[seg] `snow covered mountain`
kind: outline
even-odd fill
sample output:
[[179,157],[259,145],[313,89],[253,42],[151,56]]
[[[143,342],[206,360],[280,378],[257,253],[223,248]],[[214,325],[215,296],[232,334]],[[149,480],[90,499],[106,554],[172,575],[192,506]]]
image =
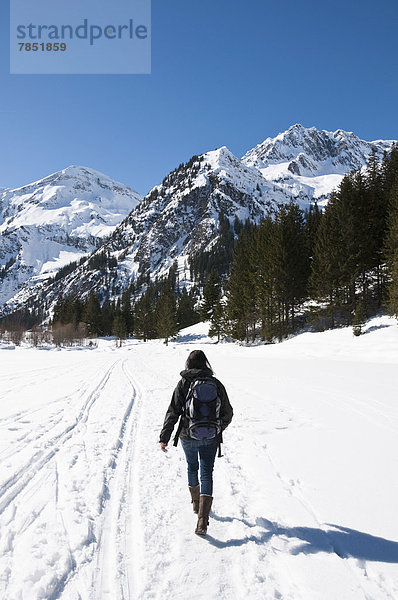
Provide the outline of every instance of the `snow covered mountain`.
[[353,132],[346,132],[340,129],[334,132],[318,130],[314,127],[306,128],[299,124],[296,124],[274,138],[268,138],[243,156],[242,161],[245,165],[259,169],[264,178],[277,184],[296,197],[317,199],[319,204],[325,204],[331,191],[339,185],[344,174],[363,167],[374,150],[378,159],[382,159],[384,152],[390,149],[392,141],[377,140],[369,142],[361,140]]
[[[232,225],[234,219],[258,221],[280,204],[295,200],[305,209],[316,198],[322,203],[340,182],[344,174],[365,165],[373,149],[380,159],[392,142],[388,141],[366,142],[349,133],[340,130],[333,133],[295,125],[286,132],[264,142],[249,152],[240,160],[225,147],[194,157],[186,165],[181,165],[166,177],[161,185],[155,187],[121,224],[115,230],[112,236],[99,251],[115,258],[119,264],[112,285],[122,289],[139,274],[161,275],[166,272],[174,260],[178,260],[180,275],[184,277],[187,257],[200,250],[209,250],[218,238],[220,213],[227,217]],[[74,293],[79,290],[103,290],[104,279],[100,271],[87,274],[84,266],[65,281],[64,287]]]
[[[166,273],[173,261],[177,260],[181,278],[187,277],[187,258],[200,251],[208,250],[219,240],[220,214],[228,218],[232,226],[235,217],[257,221],[275,210],[279,204],[294,200],[304,209],[316,199],[321,205],[326,203],[332,189],[337,187],[345,173],[364,166],[373,150],[379,159],[391,147],[392,141],[363,141],[353,134],[342,131],[330,132],[295,125],[274,138],[268,138],[239,159],[225,147],[194,157],[174,170],[140,202],[137,193],[91,170],[73,167],[26,188],[2,193],[3,221],[0,232],[7,231],[0,245],[0,260],[7,265],[7,278],[3,278],[0,295],[0,305],[9,300],[3,309],[6,313],[23,304],[30,298],[36,299],[41,295],[51,305],[60,292],[85,294],[94,291],[116,296],[139,275],[154,277]],[[62,280],[43,287],[42,280],[58,268],[90,251],[95,253],[64,276]],[[17,286],[28,280],[26,284],[16,293]],[[113,231],[99,246],[98,241]]]
[[[242,221],[248,219],[257,222],[268,213],[274,211],[279,203],[287,203],[292,197],[288,192],[266,180],[256,168],[246,166],[226,148],[222,148],[192,158],[188,163],[181,165],[167,176],[160,185],[155,187],[117,228],[96,252],[101,267],[93,267],[96,261],[94,257],[79,266],[60,283],[56,283],[45,290],[51,301],[58,296],[61,285],[64,294],[86,293],[93,291],[112,296],[120,292],[134,279],[143,274],[153,277],[166,273],[174,260],[178,262],[180,272],[183,277],[188,256],[200,250],[209,250],[218,238],[221,213],[233,223],[236,216]],[[117,268],[109,268],[104,275],[104,268],[112,262],[117,262]],[[18,302],[25,296],[25,292],[17,298]]]
[[63,266],[95,250],[101,243],[139,202],[142,197],[130,188],[114,181],[101,173],[85,167],[70,166],[41,180],[17,189],[3,190],[0,194],[0,305],[12,298],[26,282],[41,281],[53,275]]
[[162,184],[153,188],[143,201],[116,230],[106,245],[111,252],[115,252],[119,262],[129,267],[132,272],[139,270],[139,265],[145,264],[152,274],[168,268],[173,260],[185,257],[197,251],[210,249],[217,239],[220,213],[232,222],[236,216],[242,221],[249,219],[257,222],[267,213],[274,210],[279,203],[290,201],[290,197],[284,190],[266,181],[256,169],[245,165],[225,147],[191,159],[186,165],[182,165],[166,177]]

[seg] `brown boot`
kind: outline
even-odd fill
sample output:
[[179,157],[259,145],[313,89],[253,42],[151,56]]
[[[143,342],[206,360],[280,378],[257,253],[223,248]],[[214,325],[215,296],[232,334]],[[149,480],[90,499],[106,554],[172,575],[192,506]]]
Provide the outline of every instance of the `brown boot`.
[[209,513],[211,508],[213,497],[208,495],[201,494],[200,497],[199,506],[198,519],[197,526],[194,532],[199,535],[206,535],[209,522]]
[[200,486],[198,485],[196,486],[189,486],[189,490],[191,495],[191,501],[193,505],[193,512],[198,514],[199,508],[200,490]]

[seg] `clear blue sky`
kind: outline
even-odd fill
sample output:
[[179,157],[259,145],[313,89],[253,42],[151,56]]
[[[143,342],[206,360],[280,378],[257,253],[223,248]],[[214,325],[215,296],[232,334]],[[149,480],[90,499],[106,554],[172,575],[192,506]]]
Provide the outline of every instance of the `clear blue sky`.
[[295,123],[331,130],[340,128],[352,131],[364,139],[398,139],[398,4],[396,0],[331,1],[313,0],[152,0],[152,75],[50,76],[9,75],[9,16],[7,2],[1,2],[0,15],[0,187],[17,187],[73,164],[89,166],[131,186],[144,195],[170,171],[192,156],[226,144],[238,157],[268,136],[273,136]]

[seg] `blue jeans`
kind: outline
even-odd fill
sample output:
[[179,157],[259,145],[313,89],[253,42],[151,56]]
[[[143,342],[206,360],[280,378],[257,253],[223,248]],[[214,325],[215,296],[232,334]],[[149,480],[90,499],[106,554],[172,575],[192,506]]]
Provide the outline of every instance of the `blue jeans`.
[[198,455],[200,459],[200,472],[201,488],[200,493],[212,496],[213,488],[213,473],[214,463],[217,451],[218,445],[216,440],[206,440],[180,439],[184,451],[188,465],[188,484],[192,487],[199,485],[198,473],[199,467]]

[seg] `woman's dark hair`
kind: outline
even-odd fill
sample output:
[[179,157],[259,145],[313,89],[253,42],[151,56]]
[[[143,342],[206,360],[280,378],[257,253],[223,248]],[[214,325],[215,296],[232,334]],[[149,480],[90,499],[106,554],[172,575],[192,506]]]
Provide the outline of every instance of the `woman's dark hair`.
[[193,350],[187,358],[185,367],[188,369],[209,369],[213,374],[213,370],[206,356],[202,350]]

